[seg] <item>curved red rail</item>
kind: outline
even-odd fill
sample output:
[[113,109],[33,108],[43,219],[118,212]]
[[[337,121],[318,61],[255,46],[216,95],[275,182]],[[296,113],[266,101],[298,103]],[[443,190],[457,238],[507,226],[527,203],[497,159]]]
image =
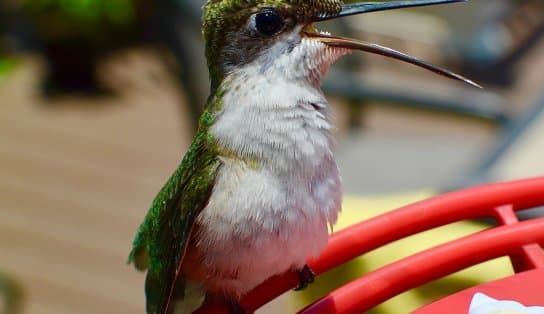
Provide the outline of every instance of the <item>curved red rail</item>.
[[383,267],[343,286],[299,312],[304,314],[327,313],[361,313],[405,291],[409,290],[427,282],[440,278],[463,269],[495,258],[518,253],[523,246],[536,243],[542,245],[544,244],[544,218],[542,218],[517,224],[495,228],[479,233],[424,251]]
[[[513,211],[518,211],[544,205],[544,177],[487,185],[450,193],[409,205],[376,217],[343,230],[331,236],[328,245],[317,260],[309,261],[309,265],[318,275],[350,260],[386,244],[426,230],[463,220],[491,217],[504,224],[516,224],[516,220]],[[298,277],[296,273],[288,273],[271,278],[244,297],[241,303],[244,308],[250,311],[254,311],[269,301],[296,286],[298,282]],[[534,254],[535,250],[524,250],[520,248],[518,256],[520,269],[527,268],[528,264],[538,264],[539,256]],[[221,307],[204,306],[197,313],[227,313],[226,309]],[[530,258],[535,257],[536,261]],[[307,310],[316,308],[311,307]]]

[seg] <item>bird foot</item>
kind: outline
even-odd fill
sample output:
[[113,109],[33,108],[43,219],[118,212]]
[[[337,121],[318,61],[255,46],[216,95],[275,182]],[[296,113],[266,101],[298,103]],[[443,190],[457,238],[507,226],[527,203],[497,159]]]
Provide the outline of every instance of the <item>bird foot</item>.
[[307,265],[305,265],[302,269],[298,271],[299,279],[299,285],[293,290],[297,291],[301,291],[306,289],[309,285],[310,284],[314,282],[315,278],[315,274],[313,270]]

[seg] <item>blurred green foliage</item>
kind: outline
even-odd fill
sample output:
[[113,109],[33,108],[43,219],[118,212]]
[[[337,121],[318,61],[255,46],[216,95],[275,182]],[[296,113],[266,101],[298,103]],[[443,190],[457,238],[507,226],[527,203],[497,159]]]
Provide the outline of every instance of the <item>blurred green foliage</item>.
[[0,298],[4,300],[0,304],[0,314],[15,314],[22,313],[23,309],[23,289],[18,282],[17,282],[10,276],[4,273],[0,272]]
[[2,82],[13,69],[15,67],[15,63],[16,63],[13,59],[7,58],[2,58],[0,55],[0,82]]
[[134,14],[132,0],[28,0],[23,4],[32,12],[38,12],[47,11],[61,15],[65,17],[83,22],[92,23],[98,23],[105,18],[115,24],[125,25],[133,22]]
[[24,9],[39,26],[45,26],[39,28],[38,31],[47,37],[57,39],[65,38],[71,35],[77,35],[92,36],[115,29],[125,29],[131,27],[136,21],[135,3],[138,0],[24,0],[23,5]]

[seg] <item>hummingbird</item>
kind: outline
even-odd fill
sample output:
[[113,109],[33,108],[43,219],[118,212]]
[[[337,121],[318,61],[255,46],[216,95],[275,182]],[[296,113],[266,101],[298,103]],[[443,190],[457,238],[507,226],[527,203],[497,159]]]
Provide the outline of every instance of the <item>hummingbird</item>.
[[135,237],[129,260],[139,270],[146,271],[145,290],[148,313],[191,313],[204,302],[227,302],[234,313],[244,313],[238,302],[246,293],[272,276],[291,270],[299,271],[302,288],[313,280],[313,273],[306,265],[307,258],[317,257],[326,244],[329,233],[341,209],[342,189],[341,179],[333,153],[331,109],[319,85],[334,61],[356,49],[404,61],[474,86],[479,85],[463,77],[392,49],[319,31],[314,27],[314,23],[367,12],[461,1],[457,0],[435,0],[345,3],[339,0],[208,0],[203,7],[203,31],[206,58],[210,75],[210,95],[200,120],[198,131],[180,165],[157,195]]

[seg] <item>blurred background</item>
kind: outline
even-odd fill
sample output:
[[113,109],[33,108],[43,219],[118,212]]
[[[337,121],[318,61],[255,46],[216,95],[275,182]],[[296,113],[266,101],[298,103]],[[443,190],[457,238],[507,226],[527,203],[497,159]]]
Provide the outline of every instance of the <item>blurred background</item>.
[[[0,312],[11,313],[143,313],[143,276],[125,264],[133,236],[153,197],[175,168],[189,144],[209,88],[200,32],[200,0],[0,0]],[[335,65],[323,87],[336,113],[337,156],[348,195],[379,196],[430,189],[438,193],[482,183],[544,174],[544,2],[537,0],[473,0],[469,3],[373,14],[345,19],[323,27],[335,33],[376,42],[405,52],[463,74],[485,86],[481,91],[437,76],[414,67],[367,54],[357,53]]]

